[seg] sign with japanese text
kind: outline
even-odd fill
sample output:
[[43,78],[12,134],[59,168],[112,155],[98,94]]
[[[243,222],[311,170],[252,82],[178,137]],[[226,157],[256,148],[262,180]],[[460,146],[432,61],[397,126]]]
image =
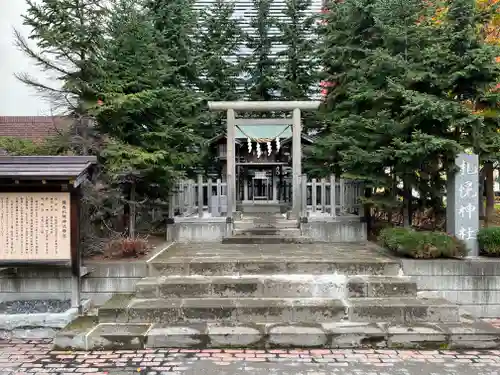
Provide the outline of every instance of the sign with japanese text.
[[447,213],[447,228],[448,232],[466,243],[470,255],[474,256],[478,255],[477,233],[479,229],[479,163],[477,155],[463,154],[459,154],[456,159],[456,165],[460,170],[452,176],[448,176]]
[[70,193],[62,192],[52,193],[0,193],[0,260],[15,261],[44,260],[71,260],[70,237]]

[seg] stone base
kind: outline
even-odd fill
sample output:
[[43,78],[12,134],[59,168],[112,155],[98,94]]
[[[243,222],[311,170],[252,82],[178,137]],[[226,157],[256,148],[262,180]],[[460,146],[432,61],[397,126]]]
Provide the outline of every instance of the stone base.
[[315,242],[341,243],[344,242],[361,242],[367,240],[367,234],[366,223],[362,223],[360,217],[353,215],[348,215],[346,216],[339,216],[335,218],[321,217],[310,217],[300,224],[301,234],[304,237],[313,238]]
[[204,242],[202,243],[210,242],[215,243],[219,242],[231,232],[231,230],[228,231],[228,225],[225,217],[217,218],[194,218],[175,218],[175,223],[167,225],[167,240],[183,243]]
[[224,348],[228,347],[265,349],[276,348],[332,348],[347,349],[358,348],[421,349],[500,349],[500,330],[487,323],[479,321],[465,321],[453,324],[447,323],[408,325],[396,325],[385,323],[348,323],[338,322],[318,324],[256,324],[224,325],[212,323],[176,324],[171,325],[157,324],[107,323],[97,325],[93,317],[83,317],[69,325],[57,335],[54,341],[54,349],[61,350],[135,349],[150,348]]
[[[0,314],[0,338],[5,339],[17,338],[36,339],[50,338],[54,337],[57,331],[65,327],[79,315],[78,308],[73,307],[63,312],[57,313],[52,312],[42,313],[18,314]],[[82,300],[82,309],[84,313],[88,312],[91,306],[91,300]]]
[[273,202],[261,201],[263,202],[256,201],[254,202],[250,201],[246,201],[241,203],[237,204],[237,209],[242,211],[243,214],[248,213],[261,213],[268,214],[285,213],[288,208],[288,204],[281,203],[277,202]]

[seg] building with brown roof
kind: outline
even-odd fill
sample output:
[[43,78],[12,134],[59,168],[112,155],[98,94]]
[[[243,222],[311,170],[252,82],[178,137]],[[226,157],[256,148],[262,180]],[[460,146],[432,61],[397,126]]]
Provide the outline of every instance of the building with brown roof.
[[0,137],[12,137],[35,141],[40,141],[48,137],[57,135],[63,131],[68,129],[71,120],[65,117],[49,116],[0,116]]

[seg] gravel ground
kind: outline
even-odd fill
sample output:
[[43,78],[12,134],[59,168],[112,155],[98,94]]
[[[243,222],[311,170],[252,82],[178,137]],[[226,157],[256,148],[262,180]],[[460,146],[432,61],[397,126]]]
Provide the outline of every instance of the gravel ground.
[[61,313],[67,311],[71,306],[71,300],[61,300],[49,299],[47,300],[20,300],[1,302],[0,305],[0,314],[24,314],[47,313]]

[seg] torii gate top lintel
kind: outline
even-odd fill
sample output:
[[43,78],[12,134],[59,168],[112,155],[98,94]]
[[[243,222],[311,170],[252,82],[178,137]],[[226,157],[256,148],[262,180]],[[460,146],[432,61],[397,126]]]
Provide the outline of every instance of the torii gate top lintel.
[[231,109],[235,111],[293,111],[294,109],[307,110],[316,110],[320,105],[321,101],[209,101],[208,104],[209,109],[213,111],[222,111]]

